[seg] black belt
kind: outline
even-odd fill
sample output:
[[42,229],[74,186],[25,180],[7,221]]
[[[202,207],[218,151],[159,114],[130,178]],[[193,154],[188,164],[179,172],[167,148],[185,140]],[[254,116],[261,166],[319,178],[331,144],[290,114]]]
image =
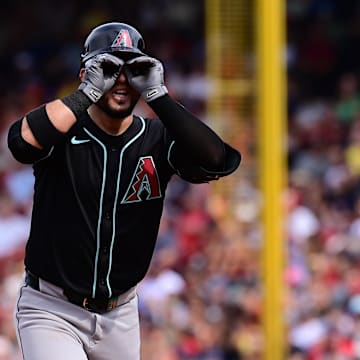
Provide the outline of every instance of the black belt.
[[[84,297],[71,291],[63,290],[64,294],[70,302],[92,312],[103,313],[111,310],[124,303],[120,298],[121,295],[112,297],[108,299],[104,300],[94,299],[95,298]],[[35,275],[28,271],[26,271],[25,282],[27,285],[36,290],[40,291],[39,277]]]

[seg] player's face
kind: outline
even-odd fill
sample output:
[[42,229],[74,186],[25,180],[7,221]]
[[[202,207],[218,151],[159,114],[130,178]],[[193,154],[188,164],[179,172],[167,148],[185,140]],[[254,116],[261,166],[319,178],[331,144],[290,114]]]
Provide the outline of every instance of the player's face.
[[140,95],[138,92],[129,85],[126,75],[122,72],[121,72],[115,83],[113,87],[105,93],[97,103],[98,106],[108,115],[113,118],[122,118],[126,117],[131,114],[135,106],[139,99]]

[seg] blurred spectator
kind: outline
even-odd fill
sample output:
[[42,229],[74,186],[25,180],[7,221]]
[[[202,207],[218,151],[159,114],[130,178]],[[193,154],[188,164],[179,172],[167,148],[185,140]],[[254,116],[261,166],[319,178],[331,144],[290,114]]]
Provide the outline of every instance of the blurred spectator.
[[3,192],[0,196],[0,260],[15,254],[23,249],[29,232],[30,224],[30,220],[28,215],[24,215],[17,213],[15,204],[11,197],[7,193]]
[[352,175],[358,177],[360,174],[360,118],[352,124],[349,131],[348,142],[345,151],[345,157],[346,163]]
[[348,73],[342,75],[339,81],[339,92],[337,106],[337,116],[339,120],[345,124],[349,124],[353,121],[360,110],[360,95],[358,85],[358,80],[355,73]]

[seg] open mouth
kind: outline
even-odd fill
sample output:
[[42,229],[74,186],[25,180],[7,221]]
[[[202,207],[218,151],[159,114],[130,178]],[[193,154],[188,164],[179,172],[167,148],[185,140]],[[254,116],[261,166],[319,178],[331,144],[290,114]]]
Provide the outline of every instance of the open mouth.
[[118,89],[120,90],[113,91],[112,94],[115,99],[119,99],[119,100],[123,99],[128,96],[128,91],[124,89]]
[[119,95],[127,95],[128,93],[129,92],[125,89],[119,89],[115,91],[114,90],[114,94]]

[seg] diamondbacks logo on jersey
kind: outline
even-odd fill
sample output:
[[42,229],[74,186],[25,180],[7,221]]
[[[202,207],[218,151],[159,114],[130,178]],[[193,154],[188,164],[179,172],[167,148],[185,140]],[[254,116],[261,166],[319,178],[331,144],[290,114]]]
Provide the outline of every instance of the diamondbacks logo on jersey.
[[123,29],[119,31],[119,32],[112,44],[111,47],[114,48],[120,47],[121,48],[132,47],[132,41],[129,33],[128,30]]
[[139,202],[145,200],[149,200],[159,198],[161,197],[161,193],[159,180],[158,176],[153,160],[151,156],[140,157],[135,171],[129,187],[121,203],[126,203]]

